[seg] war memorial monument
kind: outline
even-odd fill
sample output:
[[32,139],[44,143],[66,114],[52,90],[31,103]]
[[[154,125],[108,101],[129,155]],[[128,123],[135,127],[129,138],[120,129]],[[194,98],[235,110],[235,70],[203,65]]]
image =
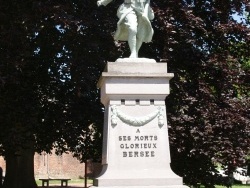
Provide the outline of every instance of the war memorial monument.
[[[93,187],[108,188],[177,188],[187,188],[183,183],[182,178],[178,176],[171,170],[170,165],[171,161],[170,156],[168,132],[165,101],[166,96],[169,94],[169,81],[174,75],[167,72],[167,63],[157,63],[154,59],[138,58],[138,52],[143,42],[150,42],[153,35],[153,30],[150,21],[154,18],[154,14],[150,6],[149,0],[124,0],[123,4],[118,9],[117,14],[119,19],[115,36],[116,40],[128,41],[128,43],[131,53],[130,57],[118,59],[114,62],[108,62],[104,71],[99,79],[98,86],[101,91],[101,102],[105,106],[102,161],[103,168],[101,174],[94,181]],[[105,6],[113,0],[99,0],[97,3],[98,6],[104,5]]]

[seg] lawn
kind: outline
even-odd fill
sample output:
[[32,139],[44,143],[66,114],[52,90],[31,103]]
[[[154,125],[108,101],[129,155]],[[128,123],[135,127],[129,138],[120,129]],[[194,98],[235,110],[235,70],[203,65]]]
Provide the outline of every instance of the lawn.
[[[232,188],[250,188],[250,184],[248,185],[233,185]],[[226,188],[226,186],[216,186],[216,188]],[[201,186],[201,188],[205,188],[203,187]]]
[[[80,184],[84,185],[84,179],[73,179],[69,181],[69,185],[72,184],[70,185],[75,184],[79,184],[80,186]],[[250,184],[246,185],[233,185],[232,188],[250,188]],[[59,181],[52,181],[51,180],[50,185],[59,185],[62,183]],[[40,180],[36,180],[37,185],[40,186],[42,185],[42,182]],[[88,184],[92,184],[91,185],[93,184],[93,180],[92,179],[88,179]],[[221,186],[217,185],[216,188],[226,188],[226,186]],[[206,188],[203,186],[199,187],[202,188]]]

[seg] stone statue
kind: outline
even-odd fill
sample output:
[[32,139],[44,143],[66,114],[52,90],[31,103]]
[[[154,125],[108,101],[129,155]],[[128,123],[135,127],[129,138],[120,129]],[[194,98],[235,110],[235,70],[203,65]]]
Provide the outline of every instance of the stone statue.
[[[131,53],[130,58],[138,58],[138,52],[143,42],[149,42],[152,40],[153,32],[154,32],[151,25],[150,20],[154,19],[154,14],[152,8],[148,5],[150,4],[150,0],[124,0],[124,2],[119,8],[117,12],[117,17],[118,15],[119,20],[117,24],[117,30],[114,36],[115,40],[128,41],[129,46]],[[103,5],[105,6],[113,0],[100,0],[96,2],[98,6]]]

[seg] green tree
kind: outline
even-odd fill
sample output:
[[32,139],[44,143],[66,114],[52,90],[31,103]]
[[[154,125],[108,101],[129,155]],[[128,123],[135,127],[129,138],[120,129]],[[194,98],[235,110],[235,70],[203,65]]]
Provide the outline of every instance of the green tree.
[[[5,156],[7,164],[7,170],[4,187],[12,188],[24,188],[35,187],[33,167],[33,157],[34,151],[44,151],[49,152],[54,146],[58,153],[72,151],[82,162],[91,157],[96,159],[100,158],[103,107],[100,104],[96,83],[107,61],[114,61],[118,58],[128,56],[129,50],[126,43],[113,41],[112,34],[116,28],[116,11],[120,3],[116,1],[107,7],[96,7],[96,1],[90,0],[34,1],[29,0],[21,1],[13,0],[9,2],[0,0],[0,55],[1,59],[0,78],[0,154]],[[246,68],[244,59],[249,59],[249,29],[247,25],[249,21],[239,23],[233,20],[232,13],[243,14],[247,0],[220,1],[208,0],[162,0],[151,2],[156,15],[153,25],[155,33],[152,43],[144,44],[140,52],[140,56],[168,62],[169,72],[174,72],[175,76],[171,83],[171,93],[167,100],[170,134],[172,161],[172,168],[183,177],[186,183],[193,184],[200,182],[208,186],[215,183],[213,174],[216,170],[214,164],[219,163],[231,169],[237,165],[244,163],[244,158],[249,149],[249,69]]]
[[[1,63],[0,77],[1,82],[0,93],[0,121],[0,154],[5,156],[7,165],[5,181],[3,186],[7,188],[22,188],[35,187],[33,164],[34,151],[43,151],[50,152],[51,148],[56,148],[58,153],[72,151],[82,162],[91,157],[95,159],[100,158],[100,150],[101,138],[100,133],[102,129],[102,107],[99,101],[99,94],[96,88],[96,82],[105,63],[99,61],[109,54],[114,45],[111,39],[112,44],[107,47],[99,49],[103,44],[99,45],[103,38],[101,26],[97,36],[94,31],[97,25],[95,15],[92,11],[96,6],[91,1],[79,2],[63,1],[59,3],[50,1],[17,1],[5,2],[1,0],[1,43],[0,47]],[[86,4],[90,7],[85,8]]]
[[[165,13],[159,9],[162,32],[166,33],[161,57],[167,60],[170,71],[175,73],[175,76],[171,83],[171,93],[167,99],[167,105],[169,114],[170,132],[172,163],[173,169],[179,174],[184,177],[186,183],[195,185],[199,181],[208,187],[214,185],[218,179],[214,175],[216,172],[216,164],[220,163],[230,174],[236,166],[244,164],[246,155],[249,150],[250,137],[249,136],[250,131],[249,104],[249,69],[244,69],[243,64],[242,57],[249,59],[249,29],[246,24],[236,22],[231,15],[236,12],[240,14],[244,13],[244,4],[248,1],[170,1],[162,1],[160,8],[165,7]],[[241,44],[240,48],[237,44]]]

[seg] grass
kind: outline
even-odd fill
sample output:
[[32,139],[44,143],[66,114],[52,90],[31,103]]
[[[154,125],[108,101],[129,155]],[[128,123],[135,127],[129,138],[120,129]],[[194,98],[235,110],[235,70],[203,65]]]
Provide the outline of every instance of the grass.
[[[232,188],[250,188],[250,185],[233,185]],[[215,188],[225,188],[225,186],[218,186]]]
[[[73,179],[69,181],[69,185],[72,184],[80,184],[84,185],[84,179]],[[233,185],[232,188],[250,188],[250,184],[246,185]],[[61,181],[52,181],[51,180],[50,185],[60,185],[61,183]],[[37,185],[40,186],[42,185],[42,181],[40,180],[36,180]],[[92,185],[93,184],[93,180],[92,179],[88,179],[87,183]],[[227,187],[223,186],[217,185],[216,188],[225,188]],[[203,186],[199,187],[202,188],[206,188]]]
[[[232,188],[250,188],[250,184],[248,185],[233,185]],[[221,186],[217,185],[216,188],[226,188],[226,186]],[[201,186],[201,188],[204,188],[204,186]]]

